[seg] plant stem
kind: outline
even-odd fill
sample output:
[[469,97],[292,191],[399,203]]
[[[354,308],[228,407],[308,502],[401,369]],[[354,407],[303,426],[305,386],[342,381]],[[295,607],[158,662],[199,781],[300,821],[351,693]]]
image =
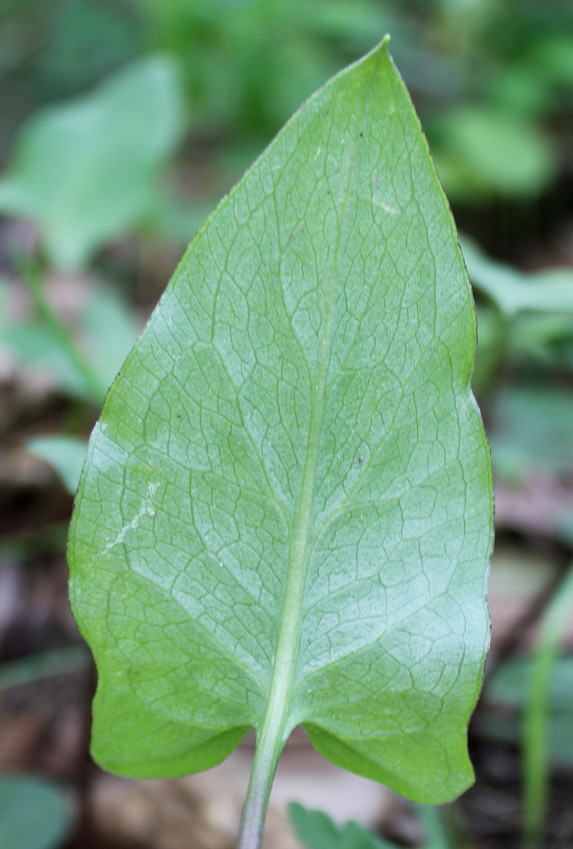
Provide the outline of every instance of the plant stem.
[[312,406],[305,460],[300,504],[295,517],[283,607],[267,714],[257,744],[250,781],[242,815],[237,849],[259,849],[271,789],[279,757],[290,733],[297,723],[291,710],[293,677],[299,651],[302,603],[306,579],[308,539],[317,469],[325,390],[329,358],[331,328],[334,310],[334,297],[331,293],[327,327],[321,342],[321,359]]
[[549,787],[548,737],[551,676],[558,656],[559,647],[573,603],[573,562],[545,614],[537,644],[532,659],[524,721],[524,828],[523,843],[524,849],[535,849],[541,842],[546,817]]
[[262,843],[263,830],[272,786],[278,762],[283,746],[282,739],[273,745],[273,740],[265,746],[267,736],[264,729],[260,740],[257,744],[247,794],[242,812],[237,849],[259,849]]

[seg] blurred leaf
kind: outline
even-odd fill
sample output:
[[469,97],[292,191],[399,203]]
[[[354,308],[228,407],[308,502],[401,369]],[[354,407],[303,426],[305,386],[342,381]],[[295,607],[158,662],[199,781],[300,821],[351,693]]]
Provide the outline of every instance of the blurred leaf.
[[573,316],[573,270],[566,268],[555,268],[533,273],[523,273],[505,264],[489,259],[470,238],[465,237],[461,240],[464,255],[470,279],[475,289],[494,303],[509,318],[525,312],[554,313],[570,312]]
[[63,435],[47,435],[30,439],[26,443],[26,449],[31,453],[41,458],[53,467],[63,482],[68,492],[73,496],[76,492],[81,470],[85,459],[87,447],[87,440]]
[[291,803],[288,808],[289,817],[295,829],[297,839],[308,849],[396,849],[397,844],[376,836],[370,831],[351,820],[339,828],[327,814],[321,811],[311,810],[298,803]]
[[[87,648],[83,645],[73,645],[29,655],[0,665],[0,691],[6,690],[57,676],[84,671],[89,668],[91,659]],[[4,846],[0,841],[0,846]]]
[[566,509],[556,519],[555,533],[558,539],[564,542],[573,548],[573,509]]
[[201,0],[133,0],[145,21],[151,42],[177,56],[182,66],[196,122],[213,126],[232,126],[230,144],[243,146],[246,137],[257,138],[261,145],[319,84],[345,61],[354,60],[366,50],[372,48],[382,33],[391,31],[397,37],[404,28],[402,22],[410,17],[394,2],[380,3],[376,0],[316,0],[309,4],[303,0],[240,0],[212,0],[208,4]]
[[[488,701],[501,704],[520,711],[526,702],[526,695],[527,683],[531,667],[531,659],[528,655],[507,660],[499,667],[488,681],[486,694]],[[573,711],[573,655],[558,657],[555,666],[555,673],[551,681],[549,692],[552,709],[556,712]]]
[[72,811],[67,793],[57,785],[45,779],[29,775],[16,775],[0,779],[0,848],[5,849],[56,849],[62,845],[68,834],[72,821]]
[[89,357],[91,364],[104,386],[109,387],[116,376],[122,364],[138,336],[140,329],[128,304],[111,287],[101,287],[88,302],[82,315],[82,334],[84,338],[84,347]]
[[436,806],[417,804],[415,808],[424,827],[426,839],[422,849],[458,849],[457,845],[453,845],[444,826],[440,812],[440,807]]
[[[115,291],[105,286],[100,287],[87,302],[78,318],[76,328],[68,327],[56,318],[54,322],[42,321],[40,317],[21,321],[12,320],[7,309],[7,286],[0,286],[0,308],[4,303],[4,309],[0,311],[0,340],[18,362],[28,368],[46,373],[52,378],[59,390],[67,395],[99,404],[135,340],[139,331],[138,325],[128,306]],[[86,379],[85,372],[79,365],[79,359],[85,359],[85,364],[97,381],[97,389]]]
[[[370,830],[351,820],[338,827],[327,814],[321,811],[311,810],[298,803],[291,803],[288,807],[289,818],[295,829],[296,837],[306,849],[398,849],[400,844],[373,834]],[[449,849],[450,844],[437,807],[426,805],[416,805],[415,808],[423,824],[426,834],[426,841],[421,845],[426,849]]]
[[498,107],[508,109],[515,113],[531,116],[542,114],[546,108],[548,95],[546,86],[536,73],[534,68],[529,66],[522,68],[509,67],[496,81],[492,96]]
[[324,0],[317,2],[308,7],[308,13],[306,20],[309,28],[329,37],[342,39],[346,42],[352,41],[357,44],[364,46],[371,42],[374,34],[386,31],[395,34],[400,26],[400,16],[395,14],[388,6],[367,0],[354,0],[350,2],[346,0]]
[[531,52],[530,63],[543,79],[558,86],[569,89],[573,89],[573,41],[569,34],[561,34],[538,41]]
[[490,305],[476,304],[476,308],[478,331],[478,346],[472,381],[472,387],[478,398],[478,402],[482,403],[484,387],[486,392],[497,374],[500,359],[505,354],[502,348],[506,327],[500,320],[499,312]]
[[573,600],[573,563],[550,602],[541,622],[540,632],[530,657],[508,661],[493,675],[488,685],[487,694],[489,701],[499,703],[512,710],[514,715],[500,719],[486,713],[479,722],[482,731],[509,740],[521,737],[524,766],[524,845],[531,848],[538,845],[546,817],[549,788],[549,758],[559,763],[573,762],[573,657],[558,658],[559,647],[568,627]]
[[514,322],[508,347],[512,359],[546,366],[571,368],[567,358],[568,345],[573,344],[573,322],[571,316],[565,314],[537,315],[531,314],[519,316]]
[[[505,713],[490,709],[476,716],[476,731],[490,737],[516,743],[521,740],[523,711],[528,699],[528,684],[531,673],[531,658],[521,657],[506,661],[491,677],[487,685],[485,694],[488,704],[493,704],[505,709]],[[549,740],[549,750],[552,761],[558,764],[573,766],[573,655],[559,657],[554,665],[548,692],[549,696],[549,709],[547,721]]]
[[9,214],[31,219],[39,226],[50,261],[58,267],[75,268],[85,265],[93,253],[106,242],[140,223],[153,209],[159,174],[180,140],[183,128],[184,109],[177,68],[173,60],[163,56],[154,56],[131,66],[104,83],[94,92],[69,104],[53,107],[35,115],[23,129],[7,172],[0,182],[0,209]]
[[1,330],[1,340],[18,362],[24,366],[49,375],[54,381],[59,389],[69,396],[87,400],[91,398],[91,393],[86,385],[82,375],[77,368],[75,362],[70,358],[58,339],[49,328],[40,324],[36,321],[23,321]]
[[[161,242],[165,242],[183,249],[189,244],[190,239],[200,228],[217,205],[218,197],[211,196],[210,192],[204,191],[195,199],[184,200],[172,195],[158,198],[153,217],[148,223],[146,229],[146,235]],[[258,149],[253,156],[252,149],[246,159],[248,165],[257,154]],[[233,167],[231,172],[235,174],[239,169]],[[223,162],[223,157],[219,158],[219,165]]]
[[479,304],[477,308],[478,322],[478,353],[473,378],[473,387],[481,397],[498,375],[500,366],[506,367],[510,363],[525,367],[570,370],[573,366],[573,324],[571,316],[562,313],[546,314],[522,313],[508,323],[491,304]]
[[573,473],[573,398],[571,393],[549,385],[517,385],[503,389],[497,394],[492,412],[492,425],[489,435],[496,473],[500,476],[513,480],[541,471],[548,471],[562,476]]
[[[271,119],[278,125],[298,108],[303,100],[309,96],[324,80],[336,73],[337,67],[325,47],[319,42],[313,44],[309,38],[294,37],[276,44],[266,66],[271,72],[271,77],[263,76],[260,72],[260,66],[257,70],[257,80],[253,79],[253,87],[256,91],[261,105],[267,101],[266,111]],[[289,68],[288,74],[279,70]]]
[[122,4],[90,0],[50,0],[50,12],[45,14],[45,31],[39,41],[39,48],[35,57],[35,63],[44,85],[50,92],[57,92],[61,95],[75,94],[96,83],[113,69],[134,58],[142,47],[142,33],[136,17]]
[[451,197],[475,199],[480,196],[491,194],[511,197],[536,194],[548,183],[555,171],[555,159],[551,144],[536,124],[506,110],[483,106],[454,108],[440,117],[434,129],[440,140],[433,145],[437,166],[446,191]]

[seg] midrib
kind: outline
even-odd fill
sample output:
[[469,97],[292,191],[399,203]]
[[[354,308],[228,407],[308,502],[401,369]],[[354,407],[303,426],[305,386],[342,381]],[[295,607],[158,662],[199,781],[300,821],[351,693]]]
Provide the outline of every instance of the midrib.
[[[308,540],[315,488],[321,435],[324,413],[326,388],[330,359],[339,269],[340,248],[350,193],[350,188],[356,164],[356,147],[355,143],[342,206],[340,212],[331,268],[326,319],[320,342],[319,360],[315,384],[311,388],[311,412],[299,509],[296,513],[290,548],[289,564],[269,701],[260,737],[257,741],[257,748],[268,765],[277,761],[287,739],[299,719],[291,710],[292,687],[300,641],[303,600],[308,564]],[[364,86],[362,107],[364,112],[368,86]]]
[[327,320],[320,355],[319,374],[312,397],[311,415],[300,501],[296,516],[291,540],[288,572],[271,689],[263,736],[280,745],[281,750],[297,719],[290,715],[290,698],[300,638],[303,596],[306,582],[309,530],[313,504],[324,409],[324,401],[329,360],[336,285],[331,285]]
[[326,387],[329,367],[338,278],[338,264],[341,238],[349,194],[349,186],[354,170],[353,166],[350,171],[343,205],[340,216],[327,300],[327,314],[320,342],[319,360],[316,380],[311,389],[311,412],[300,501],[296,515],[291,539],[288,572],[270,695],[260,743],[262,748],[268,747],[276,753],[281,751],[290,733],[297,723],[297,717],[290,712],[293,681],[300,638],[303,600],[308,563],[308,540],[315,489],[321,434],[324,414]]
[[289,735],[297,721],[297,717],[291,712],[292,687],[300,638],[303,594],[305,589],[308,553],[308,534],[314,495],[331,339],[335,292],[335,282],[330,287],[327,321],[322,339],[318,375],[313,393],[300,503],[296,514],[291,542],[287,579],[269,701],[262,728],[257,728],[257,746],[249,788],[243,814],[249,813],[242,826],[238,849],[254,846],[253,840],[260,841],[260,832],[277,763]]

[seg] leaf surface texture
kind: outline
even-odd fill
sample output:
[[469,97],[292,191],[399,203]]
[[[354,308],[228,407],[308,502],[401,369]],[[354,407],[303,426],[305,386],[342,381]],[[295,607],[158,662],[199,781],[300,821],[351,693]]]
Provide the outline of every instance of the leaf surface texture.
[[408,95],[384,44],[329,82],[302,107],[198,233],[111,391],[90,444],[70,537],[71,591],[75,615],[95,654],[100,678],[95,704],[94,755],[109,770],[131,775],[164,776],[195,772],[226,758],[250,727],[266,738],[284,738],[302,722],[318,750],[339,765],[375,779],[421,801],[442,801],[464,790],[472,778],[465,740],[467,720],[477,698],[488,634],[484,587],[491,545],[492,501],[490,462],[480,418],[469,387],[475,347],[475,319],[469,287],[450,214]]

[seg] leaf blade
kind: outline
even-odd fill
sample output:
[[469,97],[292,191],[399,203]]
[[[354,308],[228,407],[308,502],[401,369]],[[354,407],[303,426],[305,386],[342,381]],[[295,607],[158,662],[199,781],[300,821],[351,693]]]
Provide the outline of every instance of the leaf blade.
[[[475,346],[475,317],[454,227],[408,96],[383,45],[329,82],[294,117],[197,235],[109,397],[91,443],[71,536],[72,597],[79,624],[93,646],[101,675],[95,710],[96,756],[110,768],[135,774],[177,774],[205,767],[200,746],[223,735],[224,744],[205,757],[222,759],[248,727],[256,727],[260,745],[280,748],[294,725],[303,721],[318,749],[338,763],[427,802],[448,799],[472,780],[465,745],[465,724],[476,699],[488,634],[483,584],[491,546],[491,470],[481,422],[469,386]],[[157,754],[162,745],[176,753],[183,728],[196,754]],[[181,665],[193,695],[180,693]],[[97,559],[96,588],[87,589]],[[97,502],[102,494],[119,512]]]

